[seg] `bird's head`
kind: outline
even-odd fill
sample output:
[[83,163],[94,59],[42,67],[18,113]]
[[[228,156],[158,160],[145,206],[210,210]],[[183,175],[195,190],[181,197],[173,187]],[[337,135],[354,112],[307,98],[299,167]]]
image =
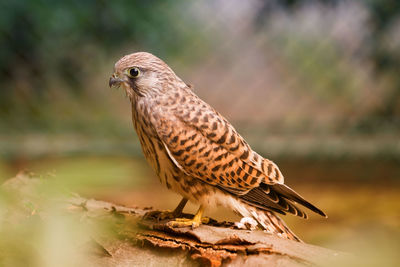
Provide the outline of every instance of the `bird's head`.
[[169,66],[156,56],[146,52],[137,52],[123,57],[117,61],[114,67],[114,72],[109,80],[109,87],[117,87],[122,86],[125,90],[128,96],[132,99],[135,95],[140,97],[149,96],[156,96],[164,93],[170,89],[171,84],[180,85],[182,82],[169,67]]

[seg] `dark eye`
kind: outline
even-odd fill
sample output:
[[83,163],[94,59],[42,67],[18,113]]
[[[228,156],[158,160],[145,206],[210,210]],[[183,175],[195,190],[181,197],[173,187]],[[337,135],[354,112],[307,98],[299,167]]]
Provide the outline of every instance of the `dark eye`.
[[135,67],[128,70],[128,72],[130,77],[135,78],[139,76],[140,72],[141,71],[137,68]]

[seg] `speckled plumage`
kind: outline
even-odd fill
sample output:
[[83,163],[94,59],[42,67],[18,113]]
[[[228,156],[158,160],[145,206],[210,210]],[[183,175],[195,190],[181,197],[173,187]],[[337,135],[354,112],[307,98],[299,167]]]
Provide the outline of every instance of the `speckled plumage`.
[[[132,104],[132,119],[146,159],[157,174],[162,183],[185,198],[205,206],[224,205],[247,217],[254,217],[266,231],[291,239],[299,240],[275,213],[290,213],[305,218],[306,214],[294,204],[300,204],[324,216],[323,212],[308,202],[284,184],[284,178],[277,165],[254,152],[246,142],[225,118],[197,96],[163,61],[149,53],[140,52],[125,56],[116,63],[110,85],[122,85],[130,99]],[[131,77],[127,71],[134,67],[141,71],[138,77]]]

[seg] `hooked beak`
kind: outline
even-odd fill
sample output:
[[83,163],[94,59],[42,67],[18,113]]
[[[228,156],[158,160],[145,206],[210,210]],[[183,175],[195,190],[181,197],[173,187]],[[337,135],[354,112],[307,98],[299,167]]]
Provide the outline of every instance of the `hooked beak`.
[[114,73],[110,78],[109,81],[109,85],[110,89],[112,87],[119,87],[122,82],[124,82],[124,79],[123,81],[120,77],[119,79]]

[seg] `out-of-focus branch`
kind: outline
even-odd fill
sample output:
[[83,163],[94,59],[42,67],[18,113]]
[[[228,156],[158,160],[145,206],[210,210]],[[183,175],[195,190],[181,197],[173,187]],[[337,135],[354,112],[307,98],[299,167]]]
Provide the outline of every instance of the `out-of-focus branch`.
[[[57,200],[61,203],[60,208],[69,214],[78,215],[73,217],[81,223],[90,225],[97,221],[109,220],[112,234],[100,231],[91,235],[89,242],[85,242],[89,249],[82,250],[86,255],[86,265],[101,266],[141,266],[156,265],[189,266],[198,265],[219,266],[223,265],[236,266],[283,266],[336,265],[348,256],[341,253],[308,244],[287,240],[259,231],[233,229],[232,223],[221,223],[211,220],[211,225],[202,225],[196,229],[186,228],[172,228],[166,225],[164,221],[159,222],[150,219],[142,220],[143,215],[152,209],[130,208],[107,202],[84,198],[76,195]],[[39,185],[48,182],[43,179],[29,177],[29,176],[21,172],[18,176],[9,180],[2,186],[4,190],[18,196],[21,202],[34,204],[40,215],[40,204],[37,200],[42,197],[35,188]],[[17,209],[9,209],[6,216],[15,217],[13,213],[22,212]],[[50,217],[44,215],[40,218],[45,221]]]

